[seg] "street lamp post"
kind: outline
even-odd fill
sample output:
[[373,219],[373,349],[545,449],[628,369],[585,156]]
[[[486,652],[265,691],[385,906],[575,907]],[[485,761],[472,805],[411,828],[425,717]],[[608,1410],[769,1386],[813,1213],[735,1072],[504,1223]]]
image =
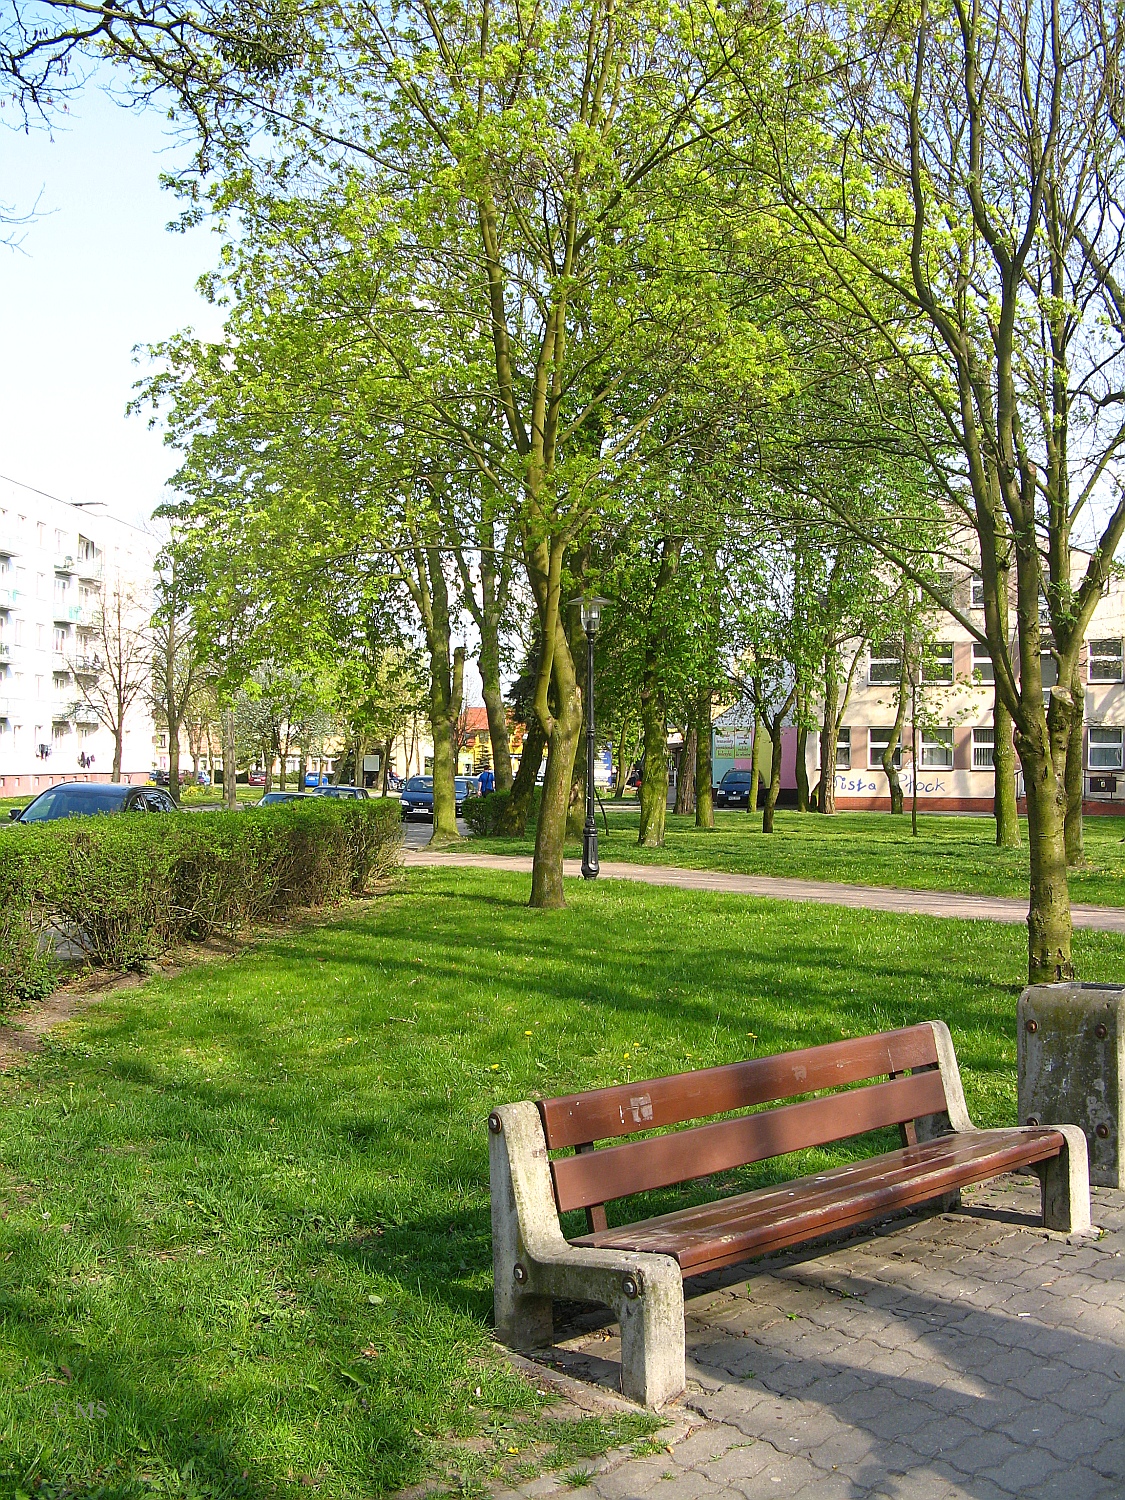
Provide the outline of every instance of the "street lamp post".
[[598,846],[595,813],[594,767],[595,761],[594,656],[595,641],[603,607],[608,601],[596,596],[587,596],[581,600],[581,618],[587,641],[587,670],[586,674],[587,742],[586,809],[581,870],[584,879],[596,879],[599,872]]

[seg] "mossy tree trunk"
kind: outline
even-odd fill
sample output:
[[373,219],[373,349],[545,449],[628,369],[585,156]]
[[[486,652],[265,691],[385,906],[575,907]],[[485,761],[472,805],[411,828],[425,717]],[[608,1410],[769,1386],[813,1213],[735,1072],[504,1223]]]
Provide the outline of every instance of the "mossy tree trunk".
[[686,816],[695,812],[695,773],[697,754],[697,725],[693,717],[685,733],[677,772],[676,795],[673,812],[677,815]]
[[537,717],[533,716],[526,728],[519,766],[515,774],[509,797],[498,822],[498,833],[510,836],[521,836],[526,832],[531,800],[543,759],[547,739]]
[[713,786],[712,705],[712,694],[709,686],[700,692],[697,704],[696,727],[697,732],[695,774],[695,816],[697,828],[714,830]]

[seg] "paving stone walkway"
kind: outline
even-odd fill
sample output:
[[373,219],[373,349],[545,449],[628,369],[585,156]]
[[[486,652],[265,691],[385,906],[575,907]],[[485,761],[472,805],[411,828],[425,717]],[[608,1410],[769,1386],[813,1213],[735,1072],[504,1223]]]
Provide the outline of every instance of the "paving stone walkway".
[[[600,863],[601,877],[658,885],[882,911],[962,919],[988,920],[1012,924],[1027,922],[1027,900],[946,892],[863,886],[789,878],[743,875],[678,867],[611,862]],[[509,856],[409,847],[402,853],[407,866],[467,867],[530,874],[531,856]],[[1125,908],[1073,904],[1072,919],[1074,927],[1125,933]],[[567,860],[563,874],[580,879],[580,861]]]
[[[671,1449],[640,1458],[617,1453],[592,1465],[582,1493],[594,1500],[770,1500],[796,1496],[827,1500],[1023,1500],[1120,1500],[1125,1494],[1125,1193],[1096,1188],[1093,1207],[1100,1237],[1070,1240],[1037,1227],[1038,1183],[1015,1176],[968,1191],[958,1213],[893,1221],[818,1250],[780,1256],[712,1278],[706,1290],[688,1290],[687,1319],[689,1390],[669,1408]],[[615,1325],[580,1328],[545,1357],[573,1375],[613,1387],[618,1377]],[[573,1482],[549,1475],[504,1498],[536,1500]],[[685,1416],[698,1424],[683,1438]]]

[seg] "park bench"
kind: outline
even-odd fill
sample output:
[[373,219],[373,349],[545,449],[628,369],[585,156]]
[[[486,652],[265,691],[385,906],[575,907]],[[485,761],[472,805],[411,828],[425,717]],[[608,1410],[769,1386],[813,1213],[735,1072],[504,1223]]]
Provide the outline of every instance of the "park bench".
[[[560,1098],[499,1106],[489,1117],[496,1330],[502,1342],[519,1350],[551,1344],[554,1297],[601,1303],[613,1308],[621,1328],[622,1391],[645,1405],[659,1405],[684,1389],[683,1279],[925,1204],[949,1206],[962,1187],[1017,1169],[1033,1169],[1040,1177],[1044,1226],[1076,1234],[1090,1229],[1087,1144],[1079,1127],[976,1129],[967,1112],[951,1037],[945,1024],[936,1021],[784,1054]],[[902,1147],[802,1178],[609,1228],[604,1207],[609,1201],[710,1176],[797,1150],[832,1143],[890,1126],[899,1126]],[[559,1213],[585,1208],[589,1232],[568,1242]],[[676,1131],[668,1128],[717,1116],[727,1117]],[[595,1145],[655,1131],[626,1143]]]

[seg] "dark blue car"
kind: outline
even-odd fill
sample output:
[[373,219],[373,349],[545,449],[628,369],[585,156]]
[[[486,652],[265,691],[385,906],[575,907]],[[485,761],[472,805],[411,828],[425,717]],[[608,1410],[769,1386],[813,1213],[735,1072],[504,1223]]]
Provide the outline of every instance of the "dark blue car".
[[[408,779],[401,795],[402,817],[406,819],[413,817],[433,818],[433,776],[416,776]],[[479,784],[475,778],[458,776],[455,780],[456,814],[460,816],[464,801],[468,796],[477,794]]]

